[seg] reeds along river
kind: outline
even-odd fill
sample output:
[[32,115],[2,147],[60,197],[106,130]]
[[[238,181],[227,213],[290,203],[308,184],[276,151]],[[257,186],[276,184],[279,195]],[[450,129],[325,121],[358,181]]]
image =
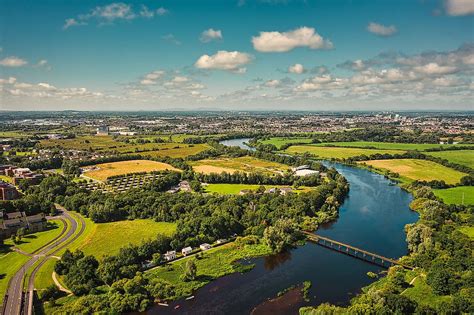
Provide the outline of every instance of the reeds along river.
[[[146,313],[153,314],[251,314],[297,314],[300,306],[315,305],[325,302],[341,305],[347,304],[352,297],[360,292],[361,288],[374,281],[365,274],[369,271],[380,272],[382,268],[311,243],[305,245],[282,254],[253,259],[243,262],[255,264],[255,268],[245,274],[234,274],[223,277],[198,290],[193,300],[173,302],[169,307],[155,306]],[[339,164],[331,164],[346,177],[350,184],[350,192],[340,210],[340,216],[336,221],[319,228],[317,233],[387,257],[397,258],[407,253],[406,236],[404,232],[404,225],[417,221],[417,214],[408,208],[412,196],[381,176],[365,170]],[[307,280],[313,282],[309,293],[310,301],[305,303],[301,294],[291,291],[283,297],[275,299],[279,292],[293,285],[298,285]]]

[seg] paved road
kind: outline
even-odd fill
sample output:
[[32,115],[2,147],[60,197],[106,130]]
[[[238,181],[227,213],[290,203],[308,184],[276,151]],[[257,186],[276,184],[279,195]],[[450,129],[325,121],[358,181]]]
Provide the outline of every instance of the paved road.
[[[4,315],[16,315],[20,314],[22,310],[23,292],[23,284],[26,273],[41,257],[47,256],[50,251],[54,250],[52,254],[63,247],[69,244],[71,238],[74,239],[78,237],[77,235],[73,238],[72,237],[77,229],[77,223],[70,215],[67,210],[57,205],[57,209],[62,210],[61,220],[67,219],[72,227],[68,232],[66,223],[60,235],[47,245],[42,248],[29,259],[15,275],[11,278],[7,292],[6,304],[4,311]],[[32,312],[29,306],[25,313]],[[34,275],[30,280],[34,281]],[[81,229],[81,234],[84,229]]]

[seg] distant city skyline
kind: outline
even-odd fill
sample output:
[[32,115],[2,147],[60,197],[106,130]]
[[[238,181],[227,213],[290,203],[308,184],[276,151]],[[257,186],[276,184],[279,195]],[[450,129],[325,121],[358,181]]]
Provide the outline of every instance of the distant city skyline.
[[46,1],[4,0],[0,5],[0,110],[103,110],[107,111],[162,110],[310,110],[314,111],[361,110],[474,110],[474,1],[464,0],[385,1],[311,0],[129,1]]

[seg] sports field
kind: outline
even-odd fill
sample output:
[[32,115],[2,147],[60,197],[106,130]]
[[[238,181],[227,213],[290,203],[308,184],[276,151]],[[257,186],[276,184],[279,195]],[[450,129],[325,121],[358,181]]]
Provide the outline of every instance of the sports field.
[[285,152],[291,154],[298,154],[309,153],[318,157],[322,159],[345,159],[350,158],[356,156],[365,155],[369,156],[378,153],[385,154],[383,153],[394,154],[401,154],[405,152],[400,150],[392,150],[370,149],[357,148],[335,147],[328,147],[313,145],[295,145],[297,146],[292,146],[286,149]]
[[455,204],[474,205],[474,186],[462,186],[458,187],[455,187],[447,189],[437,189],[433,190],[434,194],[438,197],[442,199],[446,204]]
[[426,181],[439,180],[443,180],[448,184],[457,184],[460,180],[466,174],[444,166],[440,164],[427,160],[407,159],[392,159],[390,160],[374,160],[361,162],[379,169],[386,169],[392,172],[398,173],[399,175],[412,180],[421,180]]
[[454,151],[449,151],[429,152],[425,152],[425,154],[428,154],[432,156],[442,158],[454,163],[467,166],[473,169],[474,169],[474,150],[452,150]]
[[128,161],[123,161],[108,163],[98,164],[91,167],[86,167],[84,175],[91,178],[101,181],[105,181],[110,176],[120,175],[132,173],[157,171],[168,170],[179,171],[178,169],[168,164],[160,162],[145,160],[132,160]]
[[274,162],[258,159],[248,156],[233,158],[211,159],[202,160],[191,162],[190,163],[195,171],[198,172],[208,174],[225,172],[232,173],[239,171],[251,173],[252,172],[270,174],[281,174],[290,168],[289,166]]
[[457,145],[451,144],[425,144],[403,143],[395,143],[381,142],[359,141],[353,142],[328,142],[319,144],[315,144],[315,146],[333,146],[342,147],[365,148],[373,148],[387,150],[414,150],[423,151],[428,149],[439,148],[449,148],[458,146],[474,146],[474,145],[464,144],[466,145],[456,144]]
[[139,244],[147,240],[155,237],[159,234],[170,236],[176,232],[176,223],[158,222],[148,219],[138,219],[136,220],[93,224],[92,231],[79,247],[84,253],[93,255],[97,258],[101,258],[105,255],[113,255],[118,253],[119,249],[129,244]]

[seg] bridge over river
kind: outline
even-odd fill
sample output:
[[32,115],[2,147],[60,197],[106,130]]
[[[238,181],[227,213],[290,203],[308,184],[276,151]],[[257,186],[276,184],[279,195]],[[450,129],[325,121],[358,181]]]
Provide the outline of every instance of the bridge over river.
[[401,263],[397,260],[379,255],[335,240],[312,233],[307,232],[303,232],[307,237],[310,241],[314,242],[319,245],[342,253],[359,259],[364,260],[377,265],[387,268],[391,266],[397,265],[401,266],[406,269],[412,269],[414,268],[407,265]]

